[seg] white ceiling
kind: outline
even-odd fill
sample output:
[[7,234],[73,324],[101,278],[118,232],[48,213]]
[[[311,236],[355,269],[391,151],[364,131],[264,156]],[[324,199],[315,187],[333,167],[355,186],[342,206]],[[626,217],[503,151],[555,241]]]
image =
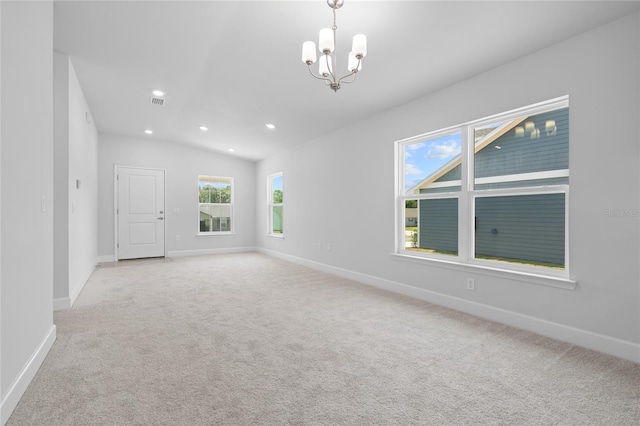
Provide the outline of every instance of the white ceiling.
[[[335,93],[310,76],[301,59],[301,45],[304,40],[317,41],[318,30],[332,25],[332,13],[325,0],[299,1],[56,1],[54,5],[54,50],[70,55],[99,132],[171,141],[227,153],[228,148],[236,149],[232,155],[254,161],[468,78],[640,9],[640,2],[580,1],[367,1],[347,0],[337,14],[339,67],[345,67],[351,37],[358,32],[368,35],[368,54],[356,81]],[[165,107],[150,105],[151,90],[165,90]],[[268,130],[263,124],[274,122],[277,130]],[[209,127],[207,132],[200,131],[200,124]],[[154,130],[150,136],[144,134],[145,128]]]

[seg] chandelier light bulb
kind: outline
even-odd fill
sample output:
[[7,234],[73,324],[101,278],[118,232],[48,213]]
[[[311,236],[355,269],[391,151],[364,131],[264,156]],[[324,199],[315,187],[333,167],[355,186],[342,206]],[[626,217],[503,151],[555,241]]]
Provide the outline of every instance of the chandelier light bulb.
[[363,58],[366,56],[367,52],[366,36],[363,34],[358,34],[353,37],[352,50],[353,54],[357,57]]
[[324,55],[324,57],[321,57],[319,63],[319,72],[321,76],[327,77],[331,76],[333,72],[332,71],[332,65],[331,56],[327,55]]
[[323,28],[319,33],[319,51],[322,53],[332,53],[335,48],[334,36],[332,28]]
[[317,59],[315,42],[311,41],[307,41],[303,43],[302,58],[303,63],[310,65],[316,62]]
[[525,132],[530,133],[534,131],[535,129],[535,123],[531,121],[529,121],[525,123]]

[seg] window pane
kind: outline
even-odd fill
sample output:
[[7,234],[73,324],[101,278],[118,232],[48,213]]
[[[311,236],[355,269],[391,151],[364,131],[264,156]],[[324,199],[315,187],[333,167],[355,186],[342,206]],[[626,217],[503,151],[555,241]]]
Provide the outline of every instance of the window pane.
[[565,257],[565,193],[552,193],[550,194],[481,197],[475,198],[475,257],[479,259],[487,259],[564,269]]
[[406,200],[405,203],[404,220],[405,224],[404,233],[404,249],[409,250],[417,250],[419,242],[418,235],[418,200]]
[[272,204],[283,204],[283,178],[281,174],[272,178],[271,189],[272,187]]
[[226,232],[231,231],[231,206],[225,206],[204,204],[200,204],[199,207],[200,232]]
[[199,203],[231,203],[231,181],[214,181],[206,180],[211,178],[201,176],[199,179]]
[[458,255],[458,198],[453,198],[437,199],[409,200],[405,201],[405,250],[453,255]]
[[474,128],[475,151],[474,164],[475,189],[513,188],[518,187],[563,184],[568,184],[569,115],[567,108],[557,110]]
[[272,233],[277,234],[282,234],[283,230],[283,206],[272,206]]
[[461,132],[457,132],[446,135],[403,145],[404,165],[404,189],[407,194],[411,194],[460,191],[461,169],[460,164],[461,142]]

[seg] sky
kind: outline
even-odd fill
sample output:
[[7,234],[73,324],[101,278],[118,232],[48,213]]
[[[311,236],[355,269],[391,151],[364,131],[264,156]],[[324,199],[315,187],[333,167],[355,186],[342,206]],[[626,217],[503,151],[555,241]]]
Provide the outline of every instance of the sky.
[[455,133],[444,136],[404,145],[405,171],[405,180],[404,185],[405,191],[409,189],[421,181],[457,156],[461,154],[461,133]]
[[272,188],[274,191],[277,190],[283,190],[283,179],[282,175],[278,175],[280,176],[275,176],[272,181]]

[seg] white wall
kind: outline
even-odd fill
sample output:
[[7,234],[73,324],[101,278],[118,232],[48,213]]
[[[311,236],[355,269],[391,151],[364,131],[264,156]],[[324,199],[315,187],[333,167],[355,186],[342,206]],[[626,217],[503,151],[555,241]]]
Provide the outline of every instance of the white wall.
[[[169,256],[175,256],[234,251],[249,250],[255,248],[255,163],[224,155],[199,149],[194,149],[174,143],[141,138],[134,138],[103,134],[99,134],[99,210],[98,221],[99,259],[103,261],[114,260],[114,165],[165,169],[166,212],[165,216],[166,236],[166,250]],[[198,175],[234,177],[234,235],[208,236],[196,236],[199,229],[198,196]]]
[[0,422],[5,423],[55,340],[55,327],[52,320],[53,256],[53,72],[52,61],[53,7],[51,2],[1,2],[1,85],[2,89],[1,110],[1,195],[2,215],[0,225],[2,235],[1,248],[0,309],[1,383]]
[[[97,131],[72,63],[67,55],[54,52],[54,104],[55,108],[54,121],[55,135],[54,140],[55,148],[54,189],[55,193],[54,232],[55,249],[54,254],[54,309],[63,309],[71,306],[84,286],[97,261]],[[75,184],[78,179],[81,183],[80,188]]]
[[[257,245],[265,251],[367,282],[640,362],[639,217],[607,217],[606,210],[639,209],[640,16],[636,14],[627,17],[369,119],[259,162],[256,173],[258,217]],[[390,255],[394,250],[394,141],[564,95],[570,95],[570,262],[572,278],[579,281],[574,291],[434,266],[404,262]],[[284,171],[285,203],[284,240],[266,237],[266,175]],[[465,290],[466,277],[476,278],[476,292]],[[337,96],[349,96],[346,90]]]
[[53,59],[54,101],[54,198],[54,286],[53,290],[54,308],[62,308],[70,306],[69,289],[69,256],[68,225],[69,211],[68,207],[69,155],[69,128],[68,124],[69,114],[69,69],[70,65],[68,56],[54,52]]

